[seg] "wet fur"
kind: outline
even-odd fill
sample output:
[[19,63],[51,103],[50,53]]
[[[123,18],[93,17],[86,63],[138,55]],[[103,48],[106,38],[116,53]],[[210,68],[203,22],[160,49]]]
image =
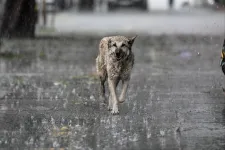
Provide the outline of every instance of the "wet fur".
[[[100,98],[105,104],[106,102],[105,89],[105,83],[106,79],[108,82],[109,92],[110,94],[108,102],[108,110],[113,114],[119,114],[118,103],[121,103],[125,101],[125,97],[130,79],[131,71],[133,67],[134,63],[134,55],[132,51],[132,46],[136,36],[132,38],[128,38],[123,36],[112,36],[110,37],[105,37],[100,41],[99,48],[99,53],[96,59],[96,65],[97,73],[99,77],[100,81]],[[119,99],[117,96],[116,90],[117,86],[120,81],[122,81],[122,83],[123,87]]]

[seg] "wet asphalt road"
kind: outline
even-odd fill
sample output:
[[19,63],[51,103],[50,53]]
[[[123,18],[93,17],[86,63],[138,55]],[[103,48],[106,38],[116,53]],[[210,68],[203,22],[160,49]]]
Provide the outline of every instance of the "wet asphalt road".
[[107,149],[116,149],[120,150],[124,149],[180,150],[225,149],[225,95],[222,90],[224,83],[224,76],[219,67],[221,46],[224,36],[187,36],[182,35],[158,36],[139,36],[134,44],[135,62],[130,85],[125,103],[120,105],[120,115],[112,116],[104,106],[100,105],[98,98],[98,81],[95,76],[95,69],[94,65],[97,52],[98,43],[101,37],[87,36],[82,36],[71,38],[39,38],[35,40],[5,40],[1,49],[0,68],[0,148],[13,149],[54,148],[94,150]]

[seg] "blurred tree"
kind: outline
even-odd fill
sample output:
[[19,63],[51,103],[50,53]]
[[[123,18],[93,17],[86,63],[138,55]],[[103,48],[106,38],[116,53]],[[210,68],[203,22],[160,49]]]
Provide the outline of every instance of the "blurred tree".
[[37,12],[36,1],[34,0],[7,0],[5,3],[5,5],[2,20],[2,24],[0,28],[0,36],[9,37],[34,37],[35,35],[35,26],[37,19]]

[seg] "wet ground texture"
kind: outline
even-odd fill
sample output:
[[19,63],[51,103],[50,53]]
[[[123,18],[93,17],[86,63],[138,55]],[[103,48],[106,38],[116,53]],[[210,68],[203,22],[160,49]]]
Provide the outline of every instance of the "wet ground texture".
[[31,40],[4,39],[0,52],[0,148],[15,149],[47,148],[82,149],[86,150],[115,149],[119,150],[126,149],[179,150],[206,149],[211,150],[225,149],[225,93],[221,90],[225,80],[219,65],[220,61],[220,53],[224,36],[198,36],[186,35],[168,36],[164,35],[151,37],[139,35],[134,44],[135,62],[130,85],[125,103],[120,105],[120,114],[116,116],[111,115],[98,99],[98,87],[99,83],[95,75],[95,59],[97,55],[98,42],[102,37],[86,36],[81,36],[66,38],[48,38],[44,37]]

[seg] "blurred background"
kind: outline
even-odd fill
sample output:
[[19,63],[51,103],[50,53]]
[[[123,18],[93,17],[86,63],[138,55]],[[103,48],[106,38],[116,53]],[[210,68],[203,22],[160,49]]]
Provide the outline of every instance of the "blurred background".
[[[138,31],[142,30],[145,32],[150,30],[154,31],[154,27],[161,24],[164,16],[165,21],[164,22],[174,30],[174,22],[181,22],[177,23],[178,29],[183,27],[182,20],[184,20],[192,25],[201,24],[202,20],[209,18],[217,11],[224,10],[224,0],[32,0],[28,1],[24,0],[19,0],[16,2],[9,0],[1,0],[0,16],[1,30],[1,35],[8,34],[26,34],[30,36],[34,36],[34,32],[43,33],[42,31],[49,33],[55,31],[63,32],[88,31],[92,32],[95,31],[105,31],[128,30],[132,28],[133,31]],[[172,17],[179,15],[186,14],[179,18]],[[204,21],[208,24],[213,21],[206,20]],[[134,25],[131,20],[138,20]],[[162,26],[162,33],[165,30],[170,30],[169,28],[163,30]],[[7,15],[2,14],[4,11]],[[190,15],[192,15],[191,21],[190,19]],[[22,28],[26,27],[26,31]],[[15,32],[19,29],[19,33]]]
[[[54,31],[67,33],[70,32],[86,32],[91,33],[95,31],[99,33],[120,32],[136,32],[158,34],[170,32],[173,33],[183,31],[183,28],[189,25],[189,30],[185,33],[207,32],[215,29],[209,27],[209,28],[194,29],[194,24],[200,26],[207,26],[202,20],[207,17],[209,19],[214,12],[224,10],[224,0],[46,0],[44,9],[46,9],[47,14],[43,16],[41,14],[43,7],[43,1],[37,1],[39,13],[37,31],[41,32],[43,25],[49,29]],[[160,27],[160,25],[165,23],[172,28]],[[178,15],[182,15],[178,18],[173,17]],[[206,19],[205,22],[213,22]],[[155,27],[160,28],[160,30],[154,29]],[[216,30],[224,29],[222,25],[221,28]],[[190,15],[192,15],[192,19],[190,19]],[[137,22],[134,23],[135,19]]]
[[[148,149],[157,150],[198,150],[205,149],[210,150],[214,149],[225,150],[225,124],[224,75],[220,69],[221,53],[225,36],[225,0],[35,0],[0,0],[0,149],[44,149],[103,150],[144,150]],[[119,106],[120,114],[116,116],[111,115],[99,99],[99,80],[96,74],[95,60],[97,56],[99,43],[103,36],[122,35],[129,37],[137,35],[132,50],[135,56],[135,63],[131,76],[129,88],[125,102]]]

